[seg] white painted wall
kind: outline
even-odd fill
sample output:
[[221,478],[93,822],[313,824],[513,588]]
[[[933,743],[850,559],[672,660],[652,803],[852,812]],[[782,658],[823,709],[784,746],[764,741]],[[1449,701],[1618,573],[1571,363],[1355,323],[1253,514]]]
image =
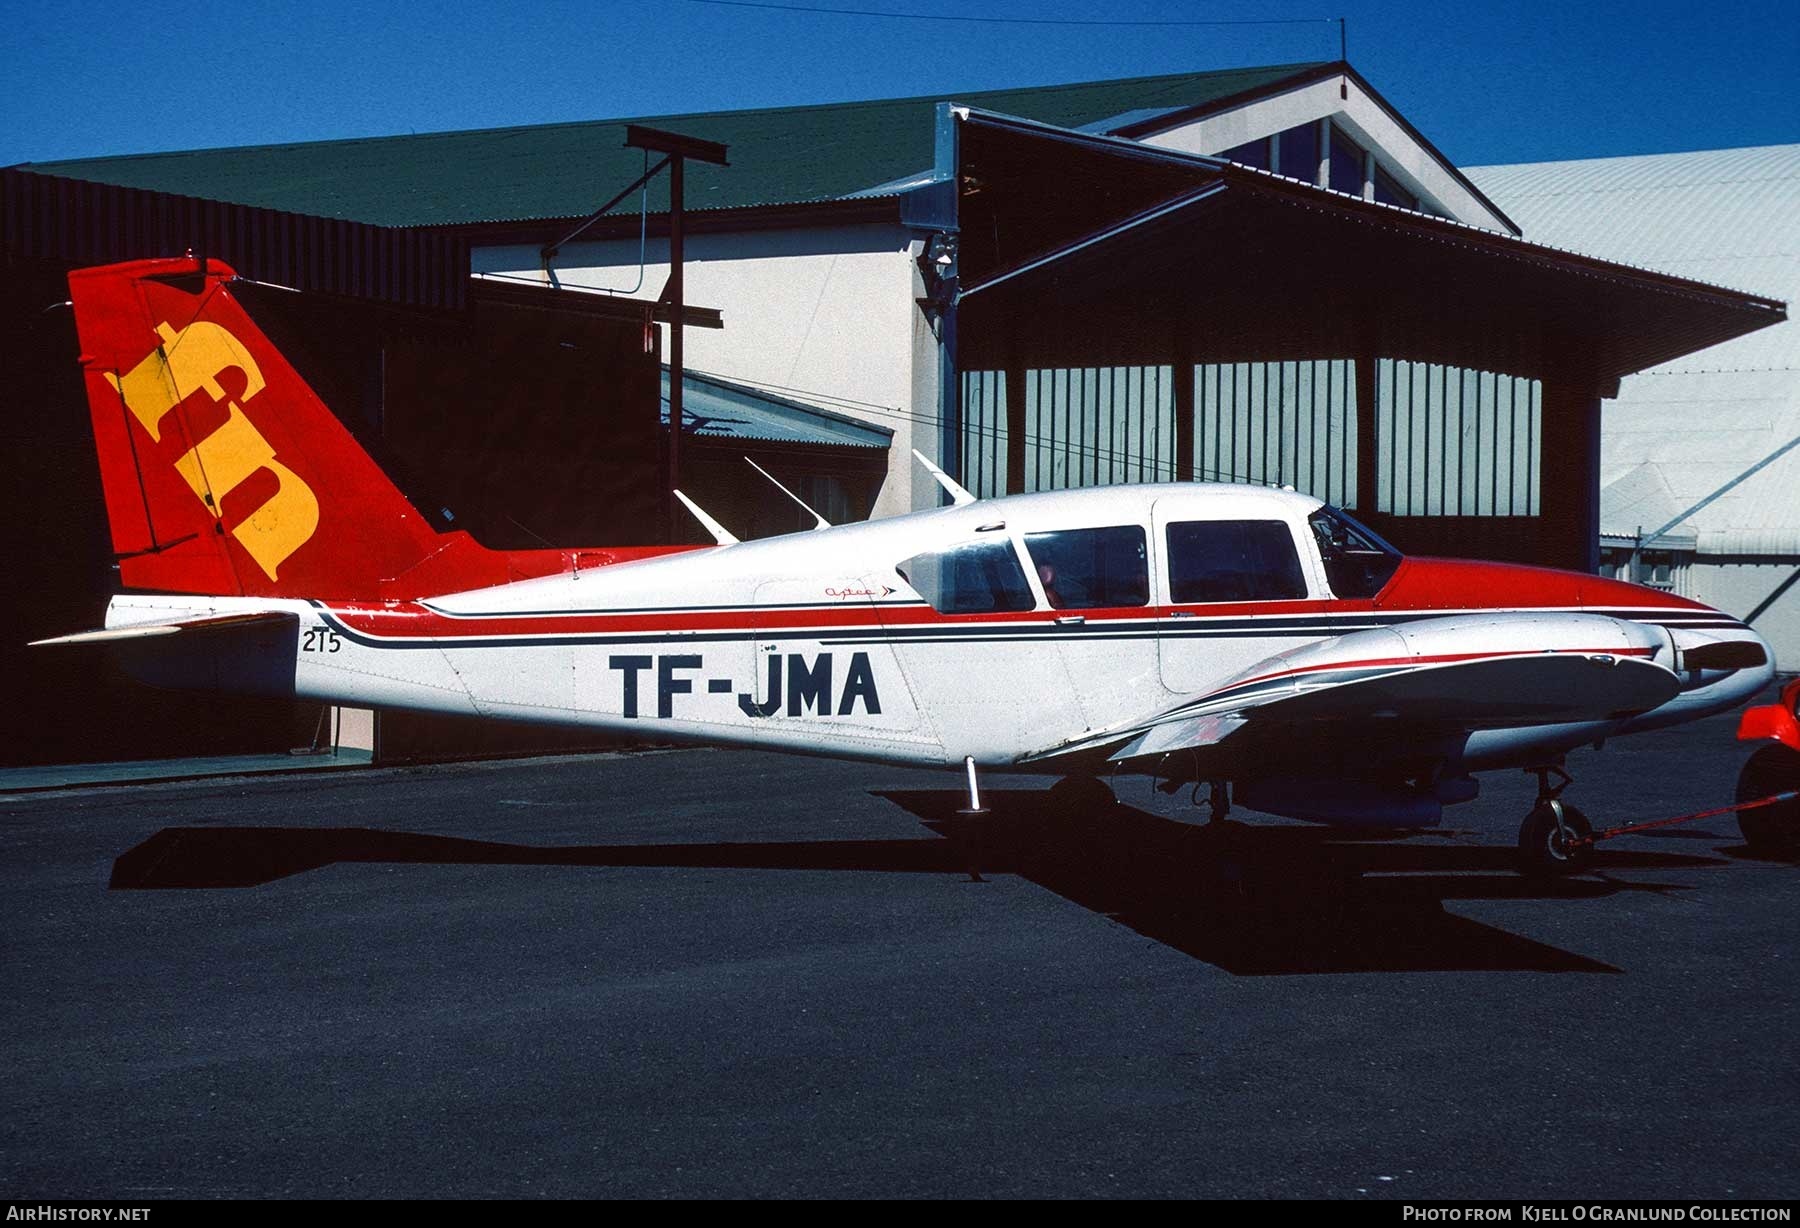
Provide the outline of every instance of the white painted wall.
[[[912,448],[939,459],[938,341],[916,301],[924,293],[913,232],[899,225],[869,224],[694,235],[687,242],[687,301],[723,311],[724,330],[688,329],[685,360],[689,368],[759,385],[893,430],[888,473],[871,515],[886,516],[939,504],[939,487],[911,461]],[[1499,219],[1354,83],[1344,101],[1333,78],[1145,138],[1148,144],[1210,155],[1303,123],[1330,117],[1366,146],[1405,187],[1456,220],[1500,229]],[[569,244],[547,274],[535,245],[487,246],[472,253],[473,272],[617,292],[637,298],[656,298],[668,277],[667,240],[651,240],[640,277],[640,245],[635,238]]]
[[[919,419],[937,418],[935,341],[917,336],[925,324],[915,301],[917,272],[910,250],[912,233],[903,227],[880,224],[694,235],[686,239],[685,296],[689,304],[722,310],[725,328],[686,330],[684,359],[688,368],[782,391],[784,395],[894,430],[889,474],[871,513],[877,517],[913,510],[911,447],[935,455],[937,430]],[[554,280],[563,286],[608,289],[651,300],[661,292],[669,272],[666,240],[651,239],[640,283],[638,240],[571,243],[554,262]],[[473,272],[548,282],[536,246],[479,247],[471,256]]]

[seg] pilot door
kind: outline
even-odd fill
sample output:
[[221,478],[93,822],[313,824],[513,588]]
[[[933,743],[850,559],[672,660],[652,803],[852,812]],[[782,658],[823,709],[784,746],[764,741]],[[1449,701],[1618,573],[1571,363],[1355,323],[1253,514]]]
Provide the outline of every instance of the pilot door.
[[1158,631],[1159,668],[1163,684],[1171,691],[1185,696],[1207,692],[1267,657],[1331,633],[1321,625],[1294,525],[1285,519],[1190,496],[1160,499],[1153,508],[1153,525],[1163,562],[1167,601]]
[[1029,530],[1021,534],[1022,545],[1052,618],[1039,624],[1039,655],[1053,653],[1059,658],[1080,723],[1070,734],[1084,734],[1141,719],[1158,704],[1153,573],[1155,553],[1143,523],[1107,523]]

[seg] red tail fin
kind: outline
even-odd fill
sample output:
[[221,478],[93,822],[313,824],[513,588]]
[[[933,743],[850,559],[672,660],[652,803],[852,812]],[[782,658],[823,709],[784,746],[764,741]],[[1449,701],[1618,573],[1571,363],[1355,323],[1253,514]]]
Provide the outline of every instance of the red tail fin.
[[126,587],[198,594],[330,598],[419,597],[641,556],[659,550],[615,549],[580,558],[560,551],[492,552],[460,533],[439,534],[430,527],[243,310],[231,293],[232,269],[188,258],[145,261],[76,271],[69,278],[113,543]]

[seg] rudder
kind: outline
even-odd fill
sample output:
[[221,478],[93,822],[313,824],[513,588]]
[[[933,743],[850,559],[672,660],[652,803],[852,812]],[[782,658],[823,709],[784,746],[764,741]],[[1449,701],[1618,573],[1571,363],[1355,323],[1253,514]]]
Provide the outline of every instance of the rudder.
[[331,598],[376,596],[393,580],[455,544],[474,548],[461,534],[436,534],[264,334],[230,292],[235,272],[218,262],[183,258],[144,261],[73,271],[69,281],[107,510],[122,580],[130,588],[194,594]]

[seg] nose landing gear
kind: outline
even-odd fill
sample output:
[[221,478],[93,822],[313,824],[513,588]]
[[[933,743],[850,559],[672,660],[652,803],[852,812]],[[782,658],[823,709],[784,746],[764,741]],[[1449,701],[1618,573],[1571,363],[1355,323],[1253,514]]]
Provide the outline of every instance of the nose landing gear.
[[[1519,830],[1520,869],[1527,877],[1545,878],[1578,871],[1587,864],[1597,843],[1625,835],[1735,813],[1747,844],[1755,855],[1786,860],[1800,859],[1800,753],[1785,744],[1765,748],[1750,759],[1739,779],[1736,803],[1677,816],[1611,827],[1595,832],[1581,811],[1560,801],[1559,795],[1572,779],[1555,766],[1532,769],[1539,776],[1539,799]],[[1554,786],[1548,782],[1551,772],[1562,778]]]
[[[1548,765],[1534,769],[1539,781],[1538,800],[1524,820],[1519,833],[1519,870],[1527,877],[1548,878],[1576,872],[1588,865],[1593,853],[1592,825],[1581,810],[1560,800],[1560,794],[1573,780],[1560,766]],[[1552,773],[1560,778],[1554,785],[1549,781]]]

